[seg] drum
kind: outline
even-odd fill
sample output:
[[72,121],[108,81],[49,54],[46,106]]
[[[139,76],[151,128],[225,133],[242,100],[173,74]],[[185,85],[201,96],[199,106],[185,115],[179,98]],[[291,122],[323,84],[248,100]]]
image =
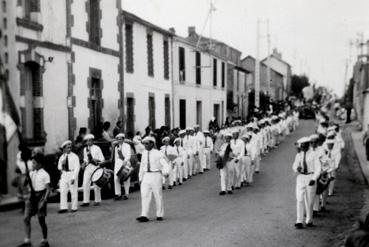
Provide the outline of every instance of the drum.
[[91,181],[101,188],[107,185],[108,184],[112,174],[112,171],[105,168],[99,168],[95,170],[91,176]]
[[120,183],[122,183],[127,180],[130,176],[134,169],[133,168],[129,163],[125,163],[116,174],[119,179]]

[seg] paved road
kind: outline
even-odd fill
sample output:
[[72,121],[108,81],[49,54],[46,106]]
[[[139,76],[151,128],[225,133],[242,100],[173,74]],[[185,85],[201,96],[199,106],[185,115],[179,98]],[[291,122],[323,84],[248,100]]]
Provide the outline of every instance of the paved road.
[[[219,197],[219,174],[217,170],[213,169],[205,174],[193,178],[183,186],[170,191],[164,191],[166,216],[164,222],[158,222],[154,220],[144,224],[134,221],[140,211],[140,200],[139,193],[133,193],[130,200],[115,202],[111,200],[102,202],[102,206],[82,209],[76,214],[57,215],[58,204],[50,204],[48,220],[50,235],[50,243],[54,246],[139,246],[156,246],[165,247],[194,246],[263,246],[327,246],[328,241],[334,239],[333,227],[338,222],[334,219],[328,217],[315,220],[316,228],[305,230],[295,230],[293,226],[295,219],[295,178],[291,168],[295,153],[294,143],[299,137],[313,133],[313,121],[302,121],[298,130],[286,139],[279,148],[262,159],[261,173],[255,175],[255,183],[250,187],[237,191],[232,195]],[[23,236],[22,216],[17,211],[0,213],[0,246],[14,246]],[[33,219],[33,239],[40,240],[40,233],[37,221]],[[334,208],[342,198],[338,195],[331,202],[330,207]],[[342,186],[338,180],[337,185],[338,189]],[[156,217],[152,209],[152,220]],[[325,221],[329,221],[328,227]]]

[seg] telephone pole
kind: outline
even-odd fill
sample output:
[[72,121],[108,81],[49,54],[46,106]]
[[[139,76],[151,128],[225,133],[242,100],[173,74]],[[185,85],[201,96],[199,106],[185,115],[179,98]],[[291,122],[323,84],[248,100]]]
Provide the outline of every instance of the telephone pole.
[[256,48],[255,69],[255,107],[260,107],[260,66],[259,54],[260,44],[259,45],[260,39],[260,21],[258,18],[257,23],[257,32],[256,39],[257,37]]

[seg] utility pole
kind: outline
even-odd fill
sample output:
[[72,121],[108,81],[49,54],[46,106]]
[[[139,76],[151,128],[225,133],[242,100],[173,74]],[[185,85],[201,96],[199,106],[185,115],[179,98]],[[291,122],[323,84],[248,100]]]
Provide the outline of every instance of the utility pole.
[[271,75],[270,63],[271,49],[270,29],[269,28],[269,18],[267,21],[267,54],[268,54],[267,61],[267,93],[271,98],[271,84],[272,80]]
[[260,67],[259,49],[260,33],[260,21],[258,18],[257,23],[257,33],[256,37],[257,39],[256,46],[256,50],[255,67],[255,107],[260,107]]

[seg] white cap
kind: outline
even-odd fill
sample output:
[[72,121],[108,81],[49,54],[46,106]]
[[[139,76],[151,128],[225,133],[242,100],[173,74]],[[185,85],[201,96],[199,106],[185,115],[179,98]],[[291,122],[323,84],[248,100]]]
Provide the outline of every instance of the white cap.
[[186,130],[190,131],[191,129],[192,131],[195,130],[191,127],[187,127]]
[[88,134],[84,137],[84,141],[85,140],[95,139],[94,135],[92,134]]
[[116,139],[121,138],[125,138],[125,135],[122,133],[120,133],[115,136]]
[[180,135],[185,134],[187,132],[185,130],[181,130],[177,133]]
[[241,136],[241,139],[249,139],[251,137],[247,134],[245,134]]
[[310,139],[310,141],[319,139],[319,136],[317,134],[313,134],[309,137]]
[[335,136],[336,132],[334,131],[330,131],[327,133],[327,137],[330,137]]
[[310,138],[306,137],[304,137],[300,138],[297,142],[299,144],[306,143],[310,142]]
[[162,143],[164,143],[166,141],[170,141],[170,138],[167,136],[162,139]]
[[70,144],[72,144],[72,141],[68,140],[64,142],[63,142],[60,147],[63,148],[67,145]]
[[209,134],[210,133],[209,130],[204,130],[203,132],[204,134],[207,133]]
[[147,142],[151,142],[155,143],[156,141],[154,137],[150,136],[146,136],[143,140],[142,142],[144,143]]
[[333,144],[336,142],[332,139],[327,139],[326,142],[326,144]]
[[326,130],[331,131],[335,131],[336,127],[335,126],[331,126]]
[[230,132],[226,132],[225,134],[224,132],[224,137],[231,137],[232,139],[232,134]]
[[237,130],[232,130],[232,132],[230,133],[235,134],[239,134],[239,131]]
[[193,126],[195,127],[193,128],[199,128],[201,127],[197,124]]
[[176,143],[181,141],[181,138],[176,138],[173,143]]

